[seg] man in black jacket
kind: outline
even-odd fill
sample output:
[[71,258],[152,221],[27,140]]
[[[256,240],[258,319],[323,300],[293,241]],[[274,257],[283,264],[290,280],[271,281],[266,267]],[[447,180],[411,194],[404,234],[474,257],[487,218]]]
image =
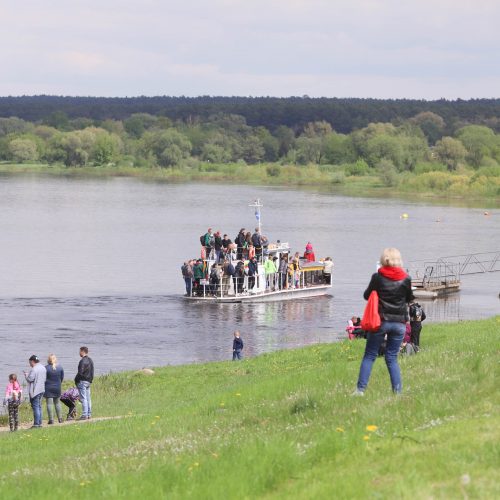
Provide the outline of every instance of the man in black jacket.
[[75,379],[75,383],[78,389],[82,406],[82,414],[79,420],[86,420],[91,418],[91,397],[90,386],[93,380],[94,374],[94,365],[92,360],[88,355],[88,347],[82,346],[80,349],[80,355],[81,359],[78,366],[78,371]]

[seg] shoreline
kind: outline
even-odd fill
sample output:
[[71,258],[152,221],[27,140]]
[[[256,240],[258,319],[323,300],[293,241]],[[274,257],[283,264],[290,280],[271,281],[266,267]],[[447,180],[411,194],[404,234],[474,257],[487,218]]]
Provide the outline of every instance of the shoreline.
[[[317,174],[320,170],[317,166],[309,167],[292,167],[302,172],[303,177],[294,180],[279,178],[262,178],[262,174],[253,179],[252,172],[266,171],[266,164],[237,167],[247,169],[246,175],[238,176],[240,170],[233,172],[202,172],[190,169],[167,169],[143,167],[66,167],[58,165],[34,164],[26,164],[20,165],[0,163],[0,176],[26,176],[30,175],[80,179],[100,179],[123,178],[135,179],[145,182],[163,182],[173,184],[198,184],[249,185],[287,190],[299,190],[331,193],[335,195],[366,198],[381,198],[402,199],[418,203],[473,208],[500,208],[500,195],[479,193],[469,194],[465,193],[450,193],[443,195],[443,189],[420,191],[382,186],[376,176],[349,177],[338,183],[326,174]],[[401,181],[404,185],[408,176],[402,174]],[[306,176],[312,167],[314,175]],[[411,174],[415,180],[416,175]]]

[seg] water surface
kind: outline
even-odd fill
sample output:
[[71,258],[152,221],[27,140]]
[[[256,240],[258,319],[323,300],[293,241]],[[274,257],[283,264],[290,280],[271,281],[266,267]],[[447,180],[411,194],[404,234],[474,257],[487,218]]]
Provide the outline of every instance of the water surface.
[[[34,177],[0,177],[0,306],[1,378],[13,371],[19,374],[33,351],[43,358],[55,351],[70,377],[75,374],[79,345],[88,345],[99,373],[150,366],[228,359],[231,355],[232,330],[242,330],[246,356],[318,342],[329,342],[343,337],[346,320],[354,314],[361,315],[364,304],[362,295],[382,249],[388,245],[400,248],[406,262],[462,254],[500,250],[500,211],[465,208],[434,206],[392,199],[364,199],[298,190],[247,186],[151,183],[130,179],[73,179]],[[272,240],[287,241],[301,253],[310,239],[318,257],[331,256],[335,261],[333,296],[284,303],[211,305],[188,303],[182,300],[183,284],[179,269],[184,259],[199,256],[199,237],[210,226],[234,237],[242,226],[252,231],[256,222],[252,209],[247,206],[258,196],[264,204],[262,215],[263,232]],[[482,318],[500,313],[500,273],[465,277],[462,291],[446,300],[424,303],[429,322]],[[399,216],[408,212],[408,220]],[[425,345],[425,328],[421,338]]]

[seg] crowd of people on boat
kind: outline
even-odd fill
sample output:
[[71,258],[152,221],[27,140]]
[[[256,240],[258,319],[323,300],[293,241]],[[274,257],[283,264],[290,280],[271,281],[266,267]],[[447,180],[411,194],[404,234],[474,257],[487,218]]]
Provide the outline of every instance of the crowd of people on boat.
[[[46,400],[49,426],[54,424],[56,417],[58,423],[63,423],[64,419],[60,403],[62,402],[68,409],[66,420],[68,421],[76,419],[76,405],[79,400],[82,406],[82,412],[79,420],[91,420],[92,412],[91,393],[90,389],[94,376],[94,365],[92,360],[88,355],[88,348],[84,345],[80,350],[80,359],[77,372],[74,381],[75,385],[62,392],[62,384],[64,380],[64,368],[59,364],[55,354],[49,354],[46,365],[41,364],[38,356],[34,354],[29,357],[30,370],[23,371],[34,420],[32,429],[41,428],[43,416],[42,398]],[[9,378],[3,403],[8,409],[10,431],[17,431],[19,427],[19,408],[23,401],[23,390],[16,374],[12,373]]]
[[242,227],[233,242],[227,234],[223,234],[219,231],[213,232],[212,228],[208,228],[207,232],[200,237],[201,249],[201,260],[213,260],[217,263],[220,263],[227,259],[231,261],[240,260],[250,260],[253,256],[259,260],[264,255],[268,253],[269,240],[266,236],[261,234],[260,228],[256,227],[253,234]]
[[[186,286],[186,296],[213,296],[228,295],[231,287],[235,294],[252,293],[260,276],[259,269],[263,265],[265,280],[265,291],[274,291],[299,287],[301,283],[301,274],[304,261],[313,263],[316,259],[312,245],[309,241],[302,256],[297,252],[292,256],[288,250],[279,251],[279,258],[273,250],[280,247],[280,241],[270,244],[269,239],[260,233],[260,229],[256,228],[253,234],[242,227],[233,242],[226,233],[222,235],[220,231],[213,232],[212,228],[208,228],[207,232],[200,237],[201,249],[201,257],[185,261],[181,268],[181,272]],[[323,260],[323,271],[324,283],[330,284],[334,264],[330,256]]]

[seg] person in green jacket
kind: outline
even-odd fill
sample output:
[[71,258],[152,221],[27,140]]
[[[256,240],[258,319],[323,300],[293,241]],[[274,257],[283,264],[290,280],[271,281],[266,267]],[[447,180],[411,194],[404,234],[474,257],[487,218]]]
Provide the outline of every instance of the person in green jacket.
[[277,257],[272,258],[268,255],[264,263],[264,267],[266,279],[266,289],[271,288],[274,292],[275,288],[275,277],[278,270],[275,261]]
[[202,287],[200,283],[201,280],[205,278],[205,276],[203,262],[200,258],[196,263],[193,268],[194,280],[194,286],[195,290],[194,291],[197,295],[201,295],[202,293]]

